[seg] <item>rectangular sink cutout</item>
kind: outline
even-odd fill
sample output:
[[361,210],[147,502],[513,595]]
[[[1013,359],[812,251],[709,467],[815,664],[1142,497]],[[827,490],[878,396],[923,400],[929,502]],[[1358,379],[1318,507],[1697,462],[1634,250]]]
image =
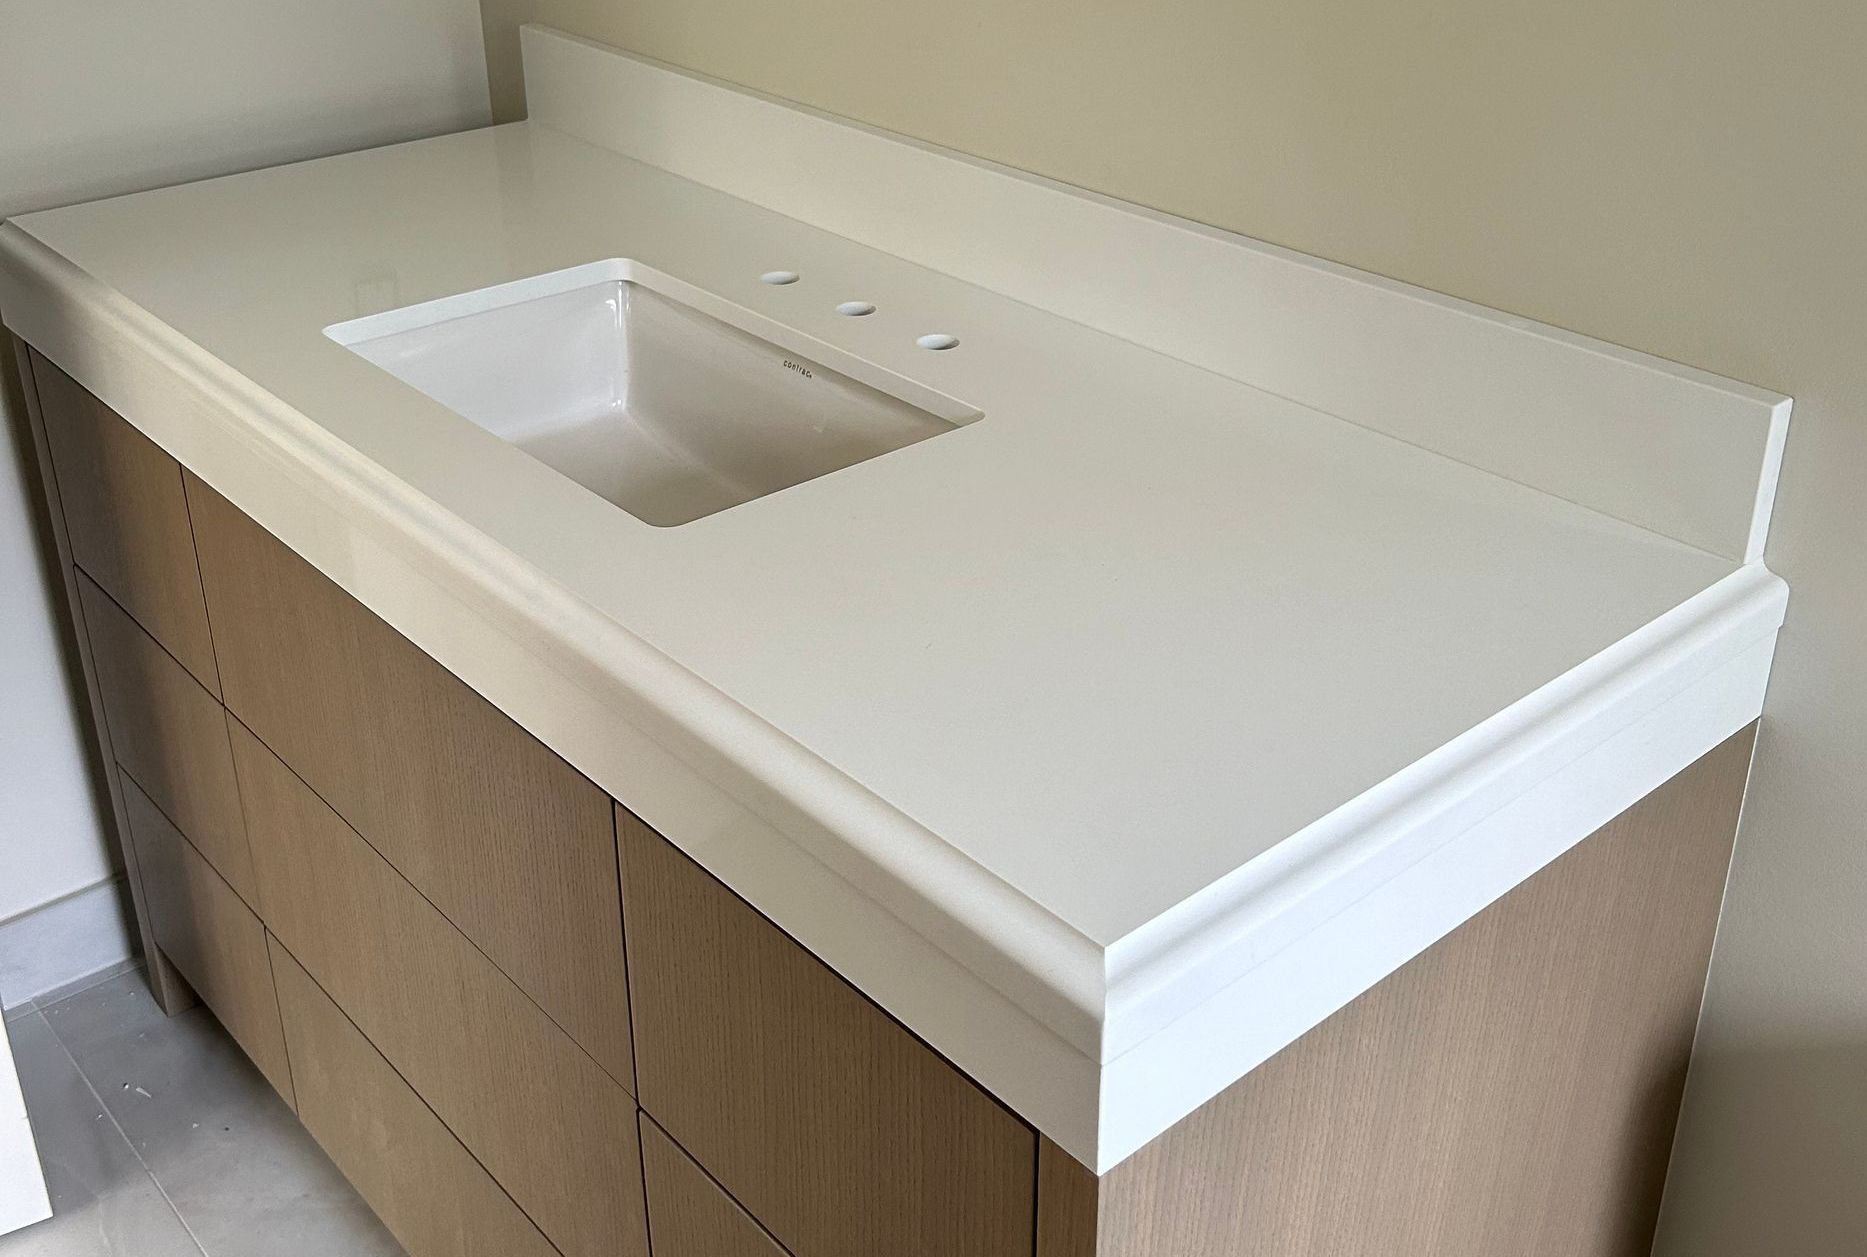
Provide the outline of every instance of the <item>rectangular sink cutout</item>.
[[737,305],[627,260],[611,259],[332,325],[326,336],[652,526],[683,524],[939,435],[980,417],[979,411]]

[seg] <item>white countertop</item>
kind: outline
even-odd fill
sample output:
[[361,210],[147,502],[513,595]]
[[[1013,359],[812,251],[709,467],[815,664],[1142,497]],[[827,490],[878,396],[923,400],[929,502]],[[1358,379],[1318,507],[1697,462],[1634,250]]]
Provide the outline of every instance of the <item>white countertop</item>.
[[[979,919],[1002,901],[1048,919],[1106,968],[1124,941],[1304,830],[1725,581],[1745,566],[891,256],[538,125],[523,123],[30,215],[5,236],[6,253],[37,256],[21,233],[71,264],[68,292],[112,292],[189,343],[303,437],[355,451],[356,482],[409,487],[397,510],[551,589],[553,598],[613,625],[816,768],[793,796],[776,769],[755,790],[661,741],[749,809],[794,832],[802,810],[828,835],[803,844],[835,870],[838,828],[876,807],[951,852],[918,890],[922,906],[951,901],[954,933],[992,933]],[[674,529],[647,526],[356,357],[321,334],[327,324],[612,256],[631,258],[980,409],[978,423]],[[110,401],[109,370],[87,372],[81,340],[39,334],[46,298],[17,261],[0,291],[12,323]],[[269,526],[265,501],[159,419],[150,432]],[[596,762],[568,723],[512,712],[587,772]],[[685,732],[733,759],[732,727],[692,715]],[[1781,586],[1763,572],[1748,596],[1774,631]],[[1040,1009],[1089,1058],[1118,1047]],[[966,965],[968,947],[907,913],[917,933]],[[867,862],[891,863],[880,828],[849,844]],[[704,841],[667,814],[649,817],[704,859]],[[961,347],[937,354],[914,344],[928,330],[958,334]],[[300,548],[368,602],[354,571]],[[877,314],[852,320],[831,309],[850,298],[875,302]],[[943,1047],[941,1028],[909,1010],[908,1023]],[[803,275],[784,288],[757,282],[776,267]],[[811,937],[780,903],[765,904],[783,926]],[[862,985],[900,1013],[882,978]],[[913,883],[916,865],[904,854],[891,876]],[[948,1049],[992,1086],[990,1068]],[[1069,1132],[1079,1157],[1108,1161]],[[443,658],[478,685],[469,662]]]

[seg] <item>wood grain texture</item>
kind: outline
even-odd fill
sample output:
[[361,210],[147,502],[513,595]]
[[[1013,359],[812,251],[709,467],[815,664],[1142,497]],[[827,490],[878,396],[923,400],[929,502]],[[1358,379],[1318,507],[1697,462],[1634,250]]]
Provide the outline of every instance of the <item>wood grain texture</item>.
[[191,474],[187,480],[228,707],[628,1089],[634,1086],[613,828],[607,796],[575,770]]
[[538,1229],[276,939],[268,937],[297,1094],[299,1119],[411,1257],[555,1257],[556,1252]]
[[226,718],[220,703],[81,570],[78,584],[113,752],[117,760],[249,905],[256,904],[251,859],[229,745]]
[[1047,1137],[1040,1135],[1038,1155],[1036,1257],[1088,1257],[1096,1252],[1100,1198],[1098,1177]]
[[618,809],[631,975],[636,1010],[638,1080],[644,1109],[797,1257],[870,1257],[872,1253],[1028,1257],[1032,1242],[1035,1140],[1028,1128],[730,891],[626,811]]
[[143,870],[153,931],[162,950],[287,1103],[294,1104],[294,1092],[263,928],[257,916],[131,778],[125,777],[123,787],[130,831]]
[[643,1157],[653,1257],[787,1257],[786,1251],[652,1120],[643,1115],[641,1123]]
[[234,722],[236,757],[252,827],[262,910],[267,927],[566,1257],[625,1257],[647,1253],[635,1104],[623,1089],[421,894],[249,732]]
[[73,559],[209,690],[218,696],[219,682],[179,464],[50,361],[32,351],[31,363],[61,496]]
[[1753,724],[1103,1177],[1065,1159],[1041,1180],[1039,1235],[1069,1233],[1071,1244],[1043,1248],[1042,1257],[1317,1257],[1364,1253],[1416,1257],[1642,1257],[1648,1253],[1755,732]]
[[63,592],[61,624],[66,649],[76,661],[84,696],[80,703],[85,726],[85,742],[94,784],[107,800],[108,839],[123,860],[138,937],[153,998],[166,1013],[174,1015],[195,1004],[195,995],[157,946],[150,926],[140,869],[130,838],[121,787],[97,682],[95,661],[84,621],[75,568],[33,374],[31,349],[23,340],[7,332],[24,396],[26,424],[33,451],[28,477],[36,480],[43,521],[51,537],[58,583]]

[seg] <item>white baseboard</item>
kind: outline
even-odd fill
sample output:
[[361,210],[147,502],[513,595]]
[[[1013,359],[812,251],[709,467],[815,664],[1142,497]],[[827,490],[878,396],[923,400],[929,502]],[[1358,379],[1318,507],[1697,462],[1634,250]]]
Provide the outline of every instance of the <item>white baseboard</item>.
[[72,985],[103,970],[130,962],[134,951],[125,883],[120,875],[0,922],[0,1008],[12,1008]]

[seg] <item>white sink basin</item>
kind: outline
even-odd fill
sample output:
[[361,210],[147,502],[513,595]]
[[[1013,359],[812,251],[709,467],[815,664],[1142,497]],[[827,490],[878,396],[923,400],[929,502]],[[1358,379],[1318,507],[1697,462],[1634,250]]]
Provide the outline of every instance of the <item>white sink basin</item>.
[[609,260],[330,326],[325,334],[413,387],[653,526],[682,524],[938,435],[979,417],[977,410],[840,353],[779,324],[627,260]]

